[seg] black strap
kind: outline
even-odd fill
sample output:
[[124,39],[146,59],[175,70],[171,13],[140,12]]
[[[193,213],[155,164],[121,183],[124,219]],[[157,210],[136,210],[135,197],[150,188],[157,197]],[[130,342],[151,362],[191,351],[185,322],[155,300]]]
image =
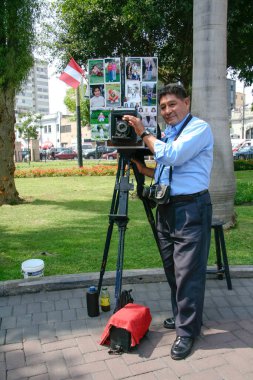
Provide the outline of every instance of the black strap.
[[[192,116],[193,115],[189,114],[178,133],[175,137],[173,141],[176,141],[181,133],[182,133],[183,130],[187,125],[192,118]],[[169,185],[171,185],[172,177],[172,170],[173,172],[172,166],[170,166],[169,177]],[[163,165],[161,171],[160,171],[157,183],[159,183],[162,173],[165,167],[165,165]]]

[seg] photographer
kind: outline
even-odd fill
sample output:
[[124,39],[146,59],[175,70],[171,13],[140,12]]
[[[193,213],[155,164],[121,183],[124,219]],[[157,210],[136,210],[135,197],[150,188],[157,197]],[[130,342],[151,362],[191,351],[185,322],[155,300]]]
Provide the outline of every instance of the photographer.
[[190,115],[190,99],[187,95],[183,86],[176,84],[169,84],[160,90],[158,97],[162,116],[166,123],[165,138],[161,141],[157,139],[145,129],[140,118],[128,115],[123,117],[134,129],[137,135],[141,137],[149,149],[153,152],[157,165],[155,169],[149,168],[142,162],[133,160],[139,172],[145,176],[154,177],[156,183],[171,186],[169,203],[157,205],[156,214],[156,226],[162,260],[166,276],[171,289],[172,316],[164,321],[164,327],[170,329],[176,329],[176,338],[171,349],[171,357],[176,360],[184,359],[190,354],[196,337],[200,334],[201,328],[205,287],[206,269],[210,243],[212,211],[210,196],[208,190],[213,157],[213,138],[210,126],[204,121]]

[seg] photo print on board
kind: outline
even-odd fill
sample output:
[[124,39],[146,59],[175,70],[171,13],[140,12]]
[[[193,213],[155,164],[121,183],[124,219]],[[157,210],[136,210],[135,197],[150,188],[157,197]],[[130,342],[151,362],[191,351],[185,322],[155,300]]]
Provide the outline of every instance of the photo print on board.
[[109,116],[111,111],[110,110],[102,109],[93,109],[95,110],[91,110],[90,115],[91,133],[91,137],[93,140],[97,140],[101,141],[108,140],[109,136]]
[[157,114],[156,107],[154,107],[140,106],[137,111],[141,117],[144,127],[149,130],[152,134],[156,135],[157,131]]
[[126,82],[125,89],[125,99],[124,106],[126,107],[135,108],[135,107],[140,105],[141,101],[141,91],[140,82],[138,81],[127,80]]
[[105,109],[92,109],[90,113],[90,123],[91,125],[98,124],[109,124],[109,120],[110,112],[112,111]]
[[101,141],[105,141],[109,139],[109,125],[103,124],[93,124],[91,130],[91,139],[94,140]]
[[148,57],[146,58],[142,58],[142,81],[147,81],[156,82],[158,77],[158,71],[157,73],[158,67],[158,62],[156,57]]
[[88,63],[89,85],[99,83],[103,84],[104,82],[104,60],[102,59],[96,59],[92,60],[89,60]]
[[105,61],[105,82],[108,83],[112,82],[119,83],[121,78],[121,71],[120,58],[106,58]]
[[104,87],[104,86],[102,83],[101,85],[97,84],[95,85],[90,85],[90,108],[96,108],[105,107]]
[[141,81],[142,79],[142,75],[141,77],[142,72],[141,67],[141,58],[137,57],[126,57],[125,62],[125,76],[126,80],[136,80]]
[[157,102],[156,83],[151,83],[143,82],[142,85],[142,106],[155,107],[156,107],[157,103]]
[[109,83],[111,84],[106,84],[106,107],[111,108],[116,108],[121,106],[121,86],[122,85],[114,83],[116,84]]

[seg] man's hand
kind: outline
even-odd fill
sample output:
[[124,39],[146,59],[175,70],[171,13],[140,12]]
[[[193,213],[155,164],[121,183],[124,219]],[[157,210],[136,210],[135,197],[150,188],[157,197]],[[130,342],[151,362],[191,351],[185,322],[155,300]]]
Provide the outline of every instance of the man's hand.
[[136,134],[139,136],[145,131],[145,128],[141,120],[141,119],[131,115],[124,115],[122,118],[122,120],[124,120],[128,122],[130,126],[132,126],[134,129]]
[[[134,129],[136,134],[139,136],[146,130],[140,118],[130,115],[125,115],[121,118],[124,120],[128,122],[130,126],[132,126]],[[150,150],[153,154],[154,152],[154,145],[157,139],[156,138],[156,137],[151,134],[149,135],[144,137],[143,140],[146,145]]]

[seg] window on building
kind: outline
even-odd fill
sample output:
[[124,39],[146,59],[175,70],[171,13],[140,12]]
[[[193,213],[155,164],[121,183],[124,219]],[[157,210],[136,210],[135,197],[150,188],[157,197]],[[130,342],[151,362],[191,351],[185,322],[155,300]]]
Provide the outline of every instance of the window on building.
[[61,128],[61,133],[66,133],[71,132],[71,125],[62,125]]
[[51,133],[51,125],[49,125],[48,128],[48,133]]
[[246,139],[253,139],[253,128],[251,128],[247,130],[246,133]]
[[47,133],[47,126],[44,126],[44,133]]

